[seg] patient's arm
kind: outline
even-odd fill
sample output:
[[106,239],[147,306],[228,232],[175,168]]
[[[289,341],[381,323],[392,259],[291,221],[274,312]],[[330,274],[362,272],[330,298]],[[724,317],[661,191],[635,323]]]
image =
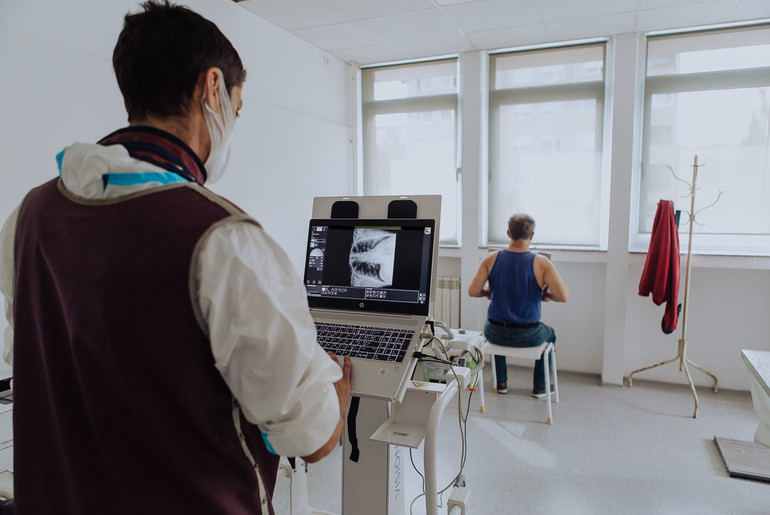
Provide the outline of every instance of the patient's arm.
[[541,256],[536,256],[536,263],[537,269],[536,272],[538,277],[541,278],[544,290],[543,295],[543,301],[567,302],[569,297],[569,293],[565,285],[560,277],[556,268],[551,261],[546,258]]
[[468,291],[469,296],[474,297],[491,297],[491,292],[487,284],[488,277],[497,255],[496,252],[487,255],[482,261],[476,273],[469,286]]

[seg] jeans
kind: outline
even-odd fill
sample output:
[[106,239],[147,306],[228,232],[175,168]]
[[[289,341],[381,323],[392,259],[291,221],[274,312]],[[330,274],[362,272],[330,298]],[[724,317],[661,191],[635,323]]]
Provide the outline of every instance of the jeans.
[[[538,346],[545,342],[551,342],[556,343],[555,331],[549,326],[541,322],[536,326],[529,328],[512,328],[493,324],[487,321],[484,327],[484,335],[489,342],[496,345],[521,348]],[[544,361],[542,356],[534,364],[534,374],[533,387],[540,389],[546,389],[546,383]],[[495,355],[495,366],[498,383],[507,381],[507,373],[506,356]]]

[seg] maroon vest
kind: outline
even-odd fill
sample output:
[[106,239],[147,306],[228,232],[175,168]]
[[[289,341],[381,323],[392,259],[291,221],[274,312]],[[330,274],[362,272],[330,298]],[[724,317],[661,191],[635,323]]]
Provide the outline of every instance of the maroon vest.
[[232,514],[259,513],[262,502],[270,506],[280,458],[267,451],[257,428],[240,417],[245,439],[259,467],[265,490],[260,495],[257,477],[235,430],[231,393],[215,366],[209,340],[197,317],[190,290],[191,266],[198,241],[215,222],[246,218],[235,207],[201,187],[189,184],[169,186],[115,200],[89,201],[75,199],[53,180],[31,191],[22,204],[15,238],[14,357],[14,443],[15,513],[150,514]]

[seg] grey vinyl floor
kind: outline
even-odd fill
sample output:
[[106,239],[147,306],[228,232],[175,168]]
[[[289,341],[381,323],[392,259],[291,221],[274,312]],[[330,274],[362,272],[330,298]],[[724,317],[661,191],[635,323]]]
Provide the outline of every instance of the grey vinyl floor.
[[[509,367],[509,393],[495,396],[491,389],[491,371],[485,367],[485,413],[480,413],[478,392],[471,397],[467,421],[467,455],[463,472],[470,490],[468,514],[770,514],[770,483],[730,477],[713,440],[715,436],[751,441],[758,425],[749,392],[719,390],[715,395],[710,388],[698,388],[699,404],[697,418],[692,418],[694,402],[688,385],[665,384],[635,379],[633,388],[600,385],[599,376],[559,372],[560,404],[554,404],[554,425],[546,425],[546,401],[530,398],[531,369]],[[342,447],[320,462],[310,465],[308,472],[308,497],[311,508],[332,513],[341,513],[341,493]],[[439,440],[438,477],[439,489],[447,485],[459,470],[461,455],[457,403],[453,403],[443,415]],[[409,502],[423,490],[420,477],[407,460],[405,513],[410,514]],[[288,478],[279,478],[273,503],[278,514],[290,514]],[[417,470],[423,471],[422,448],[411,452]],[[425,514],[425,505],[422,497],[413,504],[411,514]],[[438,513],[446,513],[445,503]],[[382,513],[374,506],[371,513]]]

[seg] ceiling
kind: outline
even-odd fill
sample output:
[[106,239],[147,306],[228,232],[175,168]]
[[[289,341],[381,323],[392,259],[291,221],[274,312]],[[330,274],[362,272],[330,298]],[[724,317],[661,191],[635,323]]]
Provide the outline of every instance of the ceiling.
[[235,0],[242,7],[344,61],[352,61],[364,65],[446,55],[478,50],[490,50],[606,36],[631,32],[645,32],[770,18],[770,0],[389,0]]

